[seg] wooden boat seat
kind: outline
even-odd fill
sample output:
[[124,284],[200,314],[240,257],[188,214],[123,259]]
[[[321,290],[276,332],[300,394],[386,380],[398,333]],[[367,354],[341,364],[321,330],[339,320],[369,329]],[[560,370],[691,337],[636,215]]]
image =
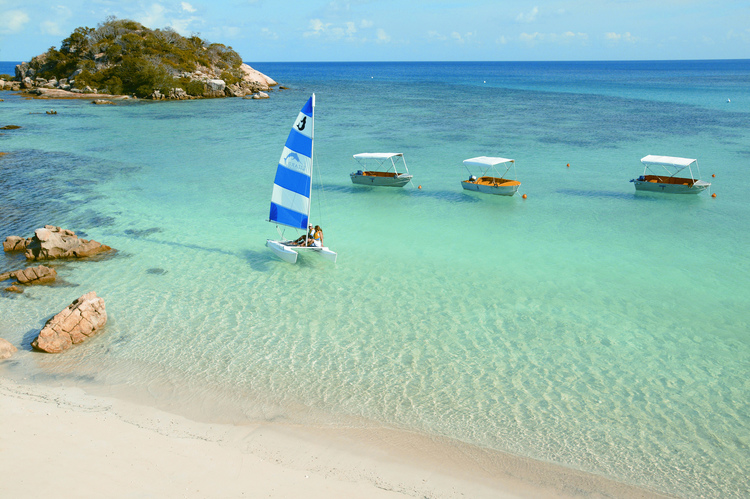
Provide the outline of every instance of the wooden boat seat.
[[502,178],[489,177],[485,176],[486,177],[481,177],[472,183],[485,185],[492,186],[501,186],[520,185],[520,181],[506,179]]
[[391,172],[373,171],[363,171],[362,174],[364,176],[388,177],[396,177],[399,175],[396,173]]
[[653,183],[671,184],[678,185],[684,185],[691,186],[695,183],[693,180],[688,178],[672,177],[662,177],[654,175],[646,175],[643,180]]

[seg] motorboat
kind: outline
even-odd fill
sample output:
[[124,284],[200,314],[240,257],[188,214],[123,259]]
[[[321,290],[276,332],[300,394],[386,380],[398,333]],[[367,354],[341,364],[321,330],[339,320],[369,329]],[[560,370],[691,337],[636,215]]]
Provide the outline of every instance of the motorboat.
[[[355,184],[373,186],[402,187],[411,181],[413,177],[408,170],[403,153],[361,153],[352,155],[361,168],[350,174],[351,181]],[[398,172],[398,168],[402,168],[402,172]]]
[[[635,185],[636,191],[656,192],[678,194],[698,194],[706,190],[711,184],[700,179],[700,173],[696,159],[665,156],[648,155],[640,160],[644,167],[644,173],[639,177],[631,180]],[[691,177],[677,176],[686,169]],[[693,166],[697,170],[697,178],[693,173]]]
[[[481,156],[464,160],[463,163],[469,173],[469,178],[461,182],[463,189],[473,191],[490,194],[508,196],[513,196],[517,191],[521,184],[518,180],[506,178],[511,168],[514,170],[513,175],[515,178],[515,160],[506,158]],[[505,168],[504,173],[500,173],[501,168]]]

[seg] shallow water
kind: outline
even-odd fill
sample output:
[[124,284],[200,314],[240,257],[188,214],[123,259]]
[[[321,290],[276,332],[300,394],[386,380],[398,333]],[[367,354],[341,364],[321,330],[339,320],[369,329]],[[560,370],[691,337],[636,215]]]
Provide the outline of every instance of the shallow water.
[[[663,63],[455,63],[259,64],[253,66],[292,88],[261,102],[238,99],[98,106],[86,102],[28,100],[3,92],[2,123],[23,126],[0,136],[0,235],[30,236],[35,228],[54,223],[118,249],[117,254],[97,261],[56,263],[59,284],[0,296],[0,336],[25,349],[1,367],[9,375],[49,381],[64,380],[102,387],[205,420],[237,422],[254,419],[337,425],[378,423],[453,437],[477,445],[561,464],[684,497],[743,497],[750,493],[749,321],[750,299],[750,215],[744,178],[750,159],[750,61],[702,61]],[[316,189],[312,220],[324,227],[326,244],[340,254],[336,265],[304,256],[294,267],[275,259],[263,244],[277,232],[266,220],[275,166],[293,119],[311,92],[316,92]],[[57,357],[31,353],[28,346],[46,319],[91,289],[105,299],[109,318],[104,334]],[[639,158],[648,154],[694,157],[717,197],[635,194],[630,179],[642,174]],[[481,155],[515,157],[520,187],[518,196],[500,199],[462,191],[463,159]],[[353,187],[347,175],[357,167],[350,155],[367,151],[403,152],[415,182],[402,190]],[[25,263],[15,254],[0,259],[0,272]]]

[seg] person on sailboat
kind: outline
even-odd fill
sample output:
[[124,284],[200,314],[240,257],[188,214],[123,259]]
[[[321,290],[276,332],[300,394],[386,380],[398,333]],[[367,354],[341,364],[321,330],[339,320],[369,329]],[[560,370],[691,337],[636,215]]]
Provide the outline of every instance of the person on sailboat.
[[308,234],[301,236],[297,239],[287,244],[291,246],[310,245],[314,237],[315,231],[312,224],[308,224]]
[[315,231],[313,237],[312,246],[317,247],[323,247],[323,233],[321,227],[318,225],[315,226]]

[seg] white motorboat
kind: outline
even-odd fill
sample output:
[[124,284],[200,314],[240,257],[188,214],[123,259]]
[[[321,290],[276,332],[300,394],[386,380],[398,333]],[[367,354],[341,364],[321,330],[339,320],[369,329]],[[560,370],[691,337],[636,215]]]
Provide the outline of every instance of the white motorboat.
[[[636,191],[641,191],[680,194],[698,194],[706,190],[711,184],[700,179],[700,173],[696,159],[665,156],[648,155],[641,159],[645,171],[640,177],[631,180],[635,185]],[[687,169],[691,177],[680,177],[676,175]],[[698,173],[698,179],[693,174],[693,165]]]
[[[373,186],[402,187],[411,181],[413,177],[408,171],[403,153],[360,153],[352,156],[360,166],[359,170],[350,174],[351,181],[355,184]],[[397,172],[400,165],[404,166],[402,172]]]
[[[473,191],[490,194],[508,196],[513,196],[517,191],[521,184],[518,180],[505,178],[511,168],[514,169],[513,175],[515,178],[515,160],[506,158],[481,156],[464,160],[463,163],[469,173],[469,178],[461,182],[463,189]],[[505,172],[501,174],[497,167],[505,168]],[[478,176],[473,173],[477,172]]]

